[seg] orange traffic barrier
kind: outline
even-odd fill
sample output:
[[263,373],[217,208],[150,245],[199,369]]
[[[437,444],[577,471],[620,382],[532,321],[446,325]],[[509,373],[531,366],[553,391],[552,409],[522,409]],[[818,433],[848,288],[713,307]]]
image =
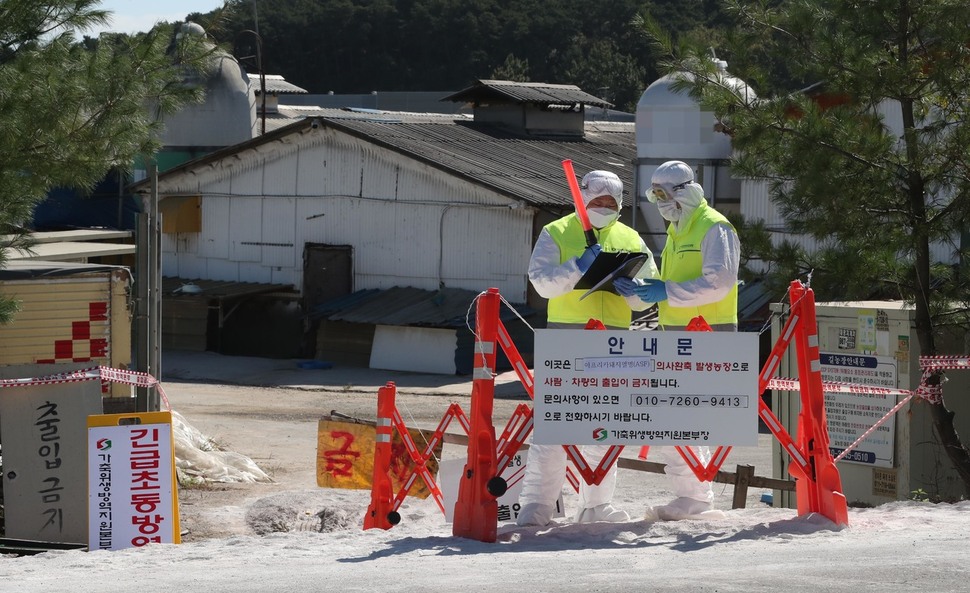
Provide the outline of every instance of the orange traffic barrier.
[[[424,479],[440,509],[444,513],[441,491],[425,466],[452,419],[458,419],[466,435],[478,434],[480,439],[469,448],[475,450],[463,475],[455,511],[455,525],[467,537],[493,541],[497,526],[497,498],[522,477],[521,467],[514,468],[511,461],[532,430],[532,409],[524,404],[519,405],[499,438],[495,438],[491,420],[494,396],[495,341],[481,338],[488,336],[496,337],[530,397],[534,397],[532,375],[498,316],[498,290],[492,289],[480,296],[490,307],[477,308],[476,318],[485,326],[477,328],[476,366],[472,399],[472,416],[477,419],[474,429],[459,405],[452,402],[423,453],[419,452],[410,437],[410,433],[394,403],[395,389],[392,382],[378,392],[378,424],[387,425],[399,433],[409,453],[413,466],[403,480],[405,484],[395,496],[388,477],[392,457],[389,446],[375,451],[372,502],[365,517],[364,529],[379,527],[387,530],[401,520],[398,511],[418,474]],[[567,478],[574,489],[578,489],[578,482],[570,467],[567,471]],[[475,483],[465,483],[471,475]],[[469,465],[475,470],[469,475]],[[462,486],[466,490],[462,499]]]
[[473,387],[471,396],[470,425],[467,459],[461,478],[454,512],[453,535],[493,543],[497,536],[497,498],[506,492],[507,485],[499,476],[496,457],[496,438],[492,417],[494,401],[494,372],[496,368],[499,301],[498,289],[491,288],[477,300],[476,321],[475,361],[473,373]]
[[[731,446],[719,446],[715,449],[709,462],[705,465],[693,450],[685,446],[675,446],[678,452],[692,470],[699,481],[704,482],[713,481],[732,448]],[[701,331],[712,332],[713,330],[702,315],[692,318],[686,327],[686,331]]]
[[[719,447],[709,464],[705,466],[694,452],[676,445],[677,450],[700,481],[711,481],[718,471],[725,460],[730,448]],[[686,327],[686,331],[714,331],[702,316],[698,316],[691,319]],[[646,460],[649,452],[649,446],[642,446],[638,455],[639,459]]]
[[813,291],[804,288],[800,283],[793,283],[790,292],[791,303],[800,303],[802,320],[795,334],[795,342],[802,396],[797,428],[800,448],[807,456],[812,471],[799,475],[801,468],[796,465],[792,474],[796,479],[796,495],[799,515],[816,511],[839,525],[848,524],[847,504],[843,491],[840,475],[830,451],[820,366],[819,348]]
[[[423,451],[419,451],[396,405],[396,385],[389,381],[378,393],[378,411],[371,501],[364,519],[364,530],[374,528],[389,529],[400,522],[401,517],[398,511],[419,475],[423,479],[440,510],[444,512],[443,496],[435,479],[427,468],[427,463],[442,440],[451,421],[456,418],[467,435],[469,427],[468,420],[460,406],[455,403],[451,404],[442,418]],[[390,475],[393,455],[392,440],[394,429],[399,434],[412,463],[410,470],[402,479],[403,485],[395,495]]]
[[393,490],[389,470],[392,454],[391,445],[393,425],[392,418],[395,406],[396,388],[394,382],[389,382],[378,391],[378,412],[375,441],[375,459],[373,476],[371,501],[364,519],[364,529],[379,528],[388,529],[400,522],[400,516],[393,507]]
[[[797,480],[796,490],[799,515],[816,512],[839,524],[848,524],[847,507],[838,470],[830,452],[819,363],[814,294],[796,280],[790,287],[791,314],[759,377],[759,415],[791,458],[789,471]],[[476,345],[470,422],[455,403],[451,405],[435,436],[440,439],[449,420],[458,416],[469,436],[468,455],[462,476],[454,516],[453,535],[494,543],[497,535],[497,500],[511,484],[521,479],[522,468],[512,468],[509,462],[530,435],[534,425],[533,408],[523,405],[517,407],[500,438],[496,439],[492,418],[497,345],[502,347],[531,398],[535,398],[533,376],[512,342],[498,315],[500,298],[497,289],[492,288],[479,296],[476,307]],[[784,353],[793,341],[796,347],[803,407],[798,422],[798,441],[792,438],[760,396],[766,389]],[[386,476],[390,458],[389,443],[385,454],[379,442],[375,462],[372,502],[365,520],[365,528],[376,527],[387,529],[401,519],[395,512],[408,492],[406,487],[394,498]],[[564,445],[568,456],[587,483],[598,484],[623,450],[623,446],[612,446],[594,470],[576,446]],[[678,450],[700,481],[712,481],[732,447],[718,447],[706,466],[689,447],[677,446]],[[389,425],[406,434],[407,430],[393,403],[393,382],[379,392],[379,425],[386,417],[391,419]],[[430,455],[431,445],[422,456],[407,438],[408,448],[417,466],[414,472],[426,480],[441,508],[440,491],[421,463]],[[690,331],[712,331],[703,317],[697,317],[687,326]],[[586,329],[606,329],[600,321],[590,318]],[[570,468],[566,478],[578,490],[578,480]],[[641,447],[640,457],[645,458],[650,447]]]
[[797,425],[797,444],[759,396],[759,415],[790,456],[789,472],[796,480],[796,494],[798,514],[819,513],[839,525],[848,525],[847,504],[841,482],[841,478],[830,450],[820,365],[814,292],[798,281],[792,281],[789,293],[791,313],[759,376],[759,395],[763,393],[789,345],[794,342],[798,366],[801,404]]
[[[621,445],[611,445],[607,450],[595,468],[593,468],[577,446],[573,445],[562,445],[568,458],[585,482],[590,485],[599,485],[625,448]],[[598,319],[590,318],[583,329],[590,330],[607,330],[606,326]],[[567,473],[570,483],[578,492],[579,483],[577,477],[568,475],[573,468],[568,468]]]

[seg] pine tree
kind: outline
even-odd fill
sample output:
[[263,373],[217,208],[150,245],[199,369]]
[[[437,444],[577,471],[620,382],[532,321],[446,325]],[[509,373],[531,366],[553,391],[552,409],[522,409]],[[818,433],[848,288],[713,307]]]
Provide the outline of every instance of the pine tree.
[[[732,165],[736,174],[769,181],[773,200],[783,214],[790,230],[815,237],[824,247],[810,254],[790,243],[778,242],[765,255],[785,281],[812,271],[812,287],[822,300],[892,297],[914,304],[915,328],[921,355],[938,355],[938,341],[946,327],[966,323],[970,289],[967,273],[966,227],[970,208],[970,4],[963,0],[796,0],[782,2],[731,0],[726,8],[737,19],[727,47],[717,49],[731,63],[733,72],[756,88],[788,88],[789,92],[751,101],[719,75],[707,47],[675,46],[658,27],[645,27],[666,57],[663,70],[687,72],[679,87],[713,111],[732,137],[737,156]],[[953,424],[953,414],[942,401],[929,403],[936,432],[970,495],[970,458]],[[953,259],[934,263],[932,246],[944,246]],[[943,386],[938,373],[929,378],[930,386]],[[786,71],[787,82],[776,79],[779,71]]]
[[[107,13],[97,9],[98,0],[0,0],[0,236],[0,266],[5,265],[7,249],[28,246],[26,235],[35,205],[55,186],[91,189],[112,167],[129,168],[137,155],[152,155],[157,149],[162,115],[203,96],[204,88],[188,83],[205,70],[206,57],[213,47],[200,38],[188,35],[176,37],[173,27],[161,27],[138,36],[110,35],[79,41],[77,34],[106,21]],[[16,303],[0,300],[0,323],[7,322],[16,309]]]

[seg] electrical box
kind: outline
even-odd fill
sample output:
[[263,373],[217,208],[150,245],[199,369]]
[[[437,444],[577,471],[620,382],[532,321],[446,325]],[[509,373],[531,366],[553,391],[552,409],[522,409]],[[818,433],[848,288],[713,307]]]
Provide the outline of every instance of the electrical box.
[[[837,462],[844,491],[849,506],[872,506],[893,501],[925,496],[957,501],[965,494],[965,486],[942,448],[927,401],[914,397]],[[851,383],[914,391],[920,383],[919,349],[913,308],[895,300],[816,304],[822,382]],[[905,395],[825,393],[825,405],[830,445],[834,457],[839,455],[887,414]],[[947,408],[954,413],[955,430],[965,439],[970,437],[970,398],[966,395],[970,382],[970,371],[946,371],[947,380],[943,392]],[[772,410],[797,443],[800,393],[774,390],[772,394]],[[956,331],[936,338],[938,354],[959,355],[966,353],[965,334]],[[773,474],[775,478],[790,479],[787,469],[790,460],[777,441],[773,441]],[[780,362],[777,377],[797,379],[798,367],[794,346],[790,346]],[[773,304],[772,339],[776,342],[787,319],[787,308]],[[773,496],[777,506],[796,508],[795,492],[776,491]]]
[[88,539],[88,492],[86,438],[86,422],[89,415],[102,413],[102,395],[100,381],[83,381],[70,383],[37,384],[9,387],[0,390],[0,431],[3,437],[2,479],[6,538],[51,542],[84,544]]

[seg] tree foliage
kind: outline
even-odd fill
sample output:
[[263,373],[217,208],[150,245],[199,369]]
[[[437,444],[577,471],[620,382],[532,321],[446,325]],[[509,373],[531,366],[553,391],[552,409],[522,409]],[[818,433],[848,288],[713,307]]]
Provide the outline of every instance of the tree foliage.
[[[313,93],[368,93],[372,91],[453,91],[466,87],[476,79],[499,78],[575,85],[612,102],[620,109],[632,112],[643,90],[657,75],[644,39],[630,23],[639,12],[649,11],[670,30],[681,34],[698,26],[717,26],[726,17],[712,0],[617,0],[606,3],[596,0],[483,0],[472,5],[464,0],[331,0],[324,2],[305,0],[255,0],[258,23],[254,20],[253,0],[229,0],[226,9],[194,16],[214,37],[233,45],[237,59],[256,55],[256,39],[241,31],[258,29],[264,71],[280,75]],[[257,67],[252,59],[243,59],[251,73]]]
[[[6,249],[27,247],[26,232],[35,205],[54,187],[92,188],[112,167],[128,168],[136,155],[152,154],[157,148],[161,114],[170,113],[190,100],[200,99],[203,87],[185,83],[186,75],[203,73],[211,45],[189,35],[176,41],[171,26],[135,36],[114,35],[79,43],[77,34],[106,20],[105,12],[97,10],[98,0],[0,0],[0,232],[5,238],[0,246],[0,266],[4,264]],[[8,320],[16,304],[0,303],[0,322]]]
[[[736,21],[727,50],[734,72],[747,81],[769,81],[783,55],[789,62],[790,80],[811,81],[812,87],[752,101],[718,71],[704,47],[676,48],[663,40],[662,30],[654,26],[650,36],[665,49],[664,71],[686,73],[680,87],[714,111],[732,135],[737,157],[731,166],[741,175],[770,181],[771,197],[782,213],[790,230],[814,237],[824,248],[812,254],[787,241],[768,248],[763,256],[776,264],[788,279],[812,272],[812,287],[821,299],[867,298],[875,294],[903,299],[914,304],[916,331],[922,355],[937,354],[940,331],[953,322],[965,323],[970,291],[966,270],[966,241],[960,242],[970,213],[970,28],[970,5],[962,0],[795,0],[784,2],[733,0],[727,4]],[[970,460],[952,424],[952,415],[942,403],[932,405],[934,421],[944,447],[970,491]],[[946,253],[945,261],[937,263],[931,255],[934,245]]]

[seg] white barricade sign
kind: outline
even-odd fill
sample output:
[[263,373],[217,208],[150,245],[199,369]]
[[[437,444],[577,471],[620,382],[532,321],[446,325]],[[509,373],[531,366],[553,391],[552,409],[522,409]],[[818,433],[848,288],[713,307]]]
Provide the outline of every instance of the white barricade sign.
[[[522,488],[522,480],[525,468],[526,451],[520,451],[512,459],[509,464],[513,471],[510,477],[508,490],[497,499],[498,507],[497,519],[499,523],[516,521],[520,509],[518,501]],[[466,460],[461,458],[439,460],[438,484],[442,494],[446,522],[453,522],[454,508],[458,498],[459,484],[461,480]],[[553,513],[553,518],[564,518],[564,500],[560,491]]]
[[663,445],[709,445],[758,446],[758,334],[745,332],[650,331],[544,329],[535,331],[535,363],[534,442],[540,444]]

